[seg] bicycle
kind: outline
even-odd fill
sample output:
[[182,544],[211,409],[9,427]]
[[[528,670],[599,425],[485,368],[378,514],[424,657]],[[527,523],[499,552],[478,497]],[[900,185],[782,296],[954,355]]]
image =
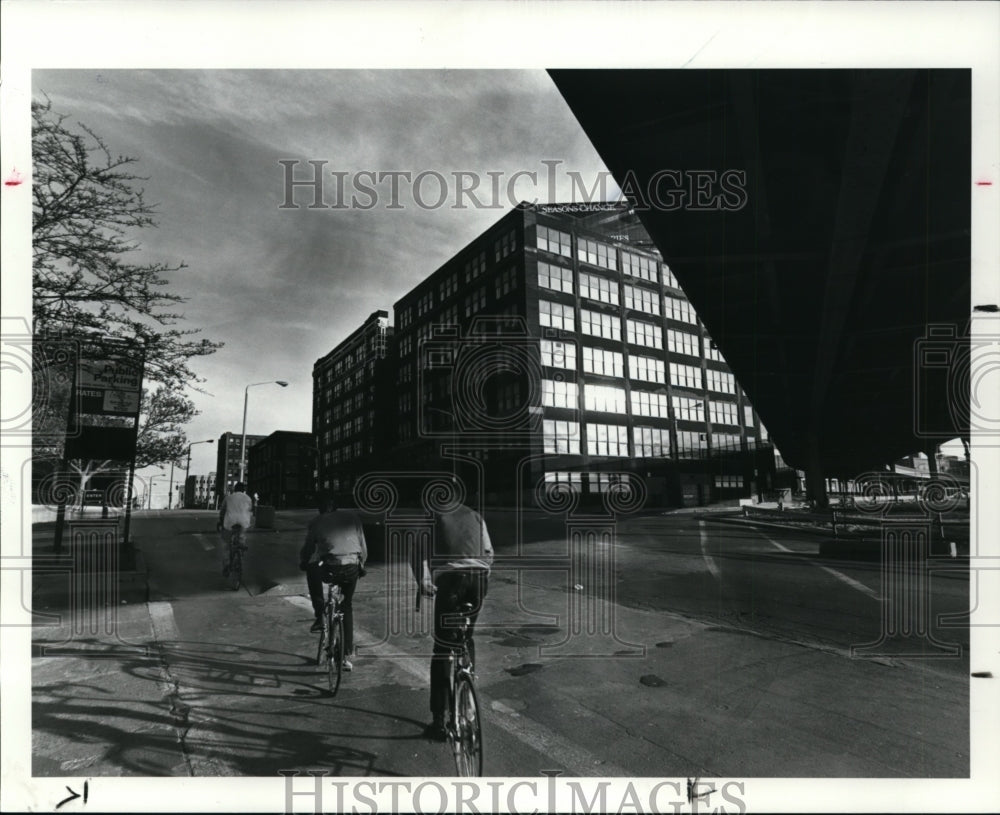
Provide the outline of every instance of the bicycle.
[[[230,531],[231,532],[228,543],[228,562],[223,568],[223,576],[227,581],[227,585],[234,591],[238,590],[242,582],[243,566],[243,558],[247,548],[244,527],[239,524],[234,524]],[[222,529],[219,535],[223,535]]]
[[335,696],[340,685],[344,658],[344,615],[340,605],[344,595],[340,586],[324,577],[324,581],[327,585],[327,592],[322,616],[323,626],[320,632],[316,660],[317,666],[325,663],[330,693]]
[[[451,665],[448,699],[448,718],[446,724],[447,739],[453,753],[458,777],[481,777],[483,769],[483,749],[480,710],[476,688],[474,667],[471,650],[470,617],[474,608],[471,603],[464,603],[452,618],[458,617],[458,641],[451,646],[449,657]],[[420,606],[420,589],[417,591],[417,611]]]

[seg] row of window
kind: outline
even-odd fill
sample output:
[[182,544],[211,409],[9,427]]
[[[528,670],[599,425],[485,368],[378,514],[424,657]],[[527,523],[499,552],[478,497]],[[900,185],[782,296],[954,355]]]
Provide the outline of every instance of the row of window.
[[[623,425],[597,423],[585,423],[587,455],[601,457],[629,457],[629,426]],[[576,455],[581,453],[581,424],[569,421],[546,419],[543,423],[543,445],[545,453]],[[636,425],[632,429],[632,439],[635,458],[670,456],[670,429]],[[691,431],[677,431],[678,451],[707,449],[707,434]],[[712,447],[717,450],[740,450],[740,436],[731,434],[711,434]]]
[[[618,270],[616,247],[597,240],[580,237],[577,241],[577,260],[601,268],[614,271]],[[568,258],[573,258],[571,246],[572,241],[570,233],[540,225],[536,229],[536,245],[538,249]],[[657,271],[658,263],[652,258],[622,249],[621,258],[621,271],[631,276],[657,283],[658,279]],[[665,273],[670,275],[671,285],[678,287],[672,275],[665,266]]]
[[[615,386],[583,383],[584,405],[586,410],[626,414],[626,389]],[[541,383],[542,389],[542,406],[576,409],[578,405],[578,383],[558,380],[543,379]],[[667,394],[632,390],[630,394],[633,415],[668,418]],[[675,416],[678,420],[705,422],[704,404],[703,400],[676,395],[672,395]],[[738,406],[734,403],[709,400],[709,413],[712,423],[739,426]],[[752,411],[746,414],[749,426],[753,426]]]
[[579,492],[600,493],[607,492],[614,484],[627,484],[631,481],[628,473],[604,473],[592,472],[584,473],[577,471],[546,471],[544,476],[545,483],[566,483],[571,485]]

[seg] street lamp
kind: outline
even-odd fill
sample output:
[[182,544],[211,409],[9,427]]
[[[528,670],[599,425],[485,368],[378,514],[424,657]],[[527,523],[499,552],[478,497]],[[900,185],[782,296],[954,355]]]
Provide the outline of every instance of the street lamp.
[[214,443],[215,439],[210,439],[208,440],[198,441],[190,443],[187,448],[187,456],[184,487],[184,493],[185,499],[184,503],[186,508],[186,499],[187,495],[186,490],[189,476],[191,453],[191,449],[193,445],[201,443]]
[[288,382],[279,380],[248,384],[245,388],[244,408],[243,415],[241,449],[241,456],[238,481],[244,482],[246,461],[246,427],[248,400],[248,392],[250,387],[271,384],[276,384],[282,387],[287,387]]
[[149,479],[149,483],[147,501],[147,509],[151,511],[151,507],[153,488],[154,482],[157,477],[165,477],[164,473],[153,474]]

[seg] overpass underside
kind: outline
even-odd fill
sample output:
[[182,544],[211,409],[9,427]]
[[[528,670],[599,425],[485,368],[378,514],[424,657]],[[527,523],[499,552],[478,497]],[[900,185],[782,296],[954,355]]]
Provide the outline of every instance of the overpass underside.
[[965,69],[884,70],[552,70],[550,75],[646,227],[789,464],[806,471],[813,489],[827,476],[851,478],[919,450],[933,457],[937,443],[968,434],[968,322],[970,315],[971,73]]

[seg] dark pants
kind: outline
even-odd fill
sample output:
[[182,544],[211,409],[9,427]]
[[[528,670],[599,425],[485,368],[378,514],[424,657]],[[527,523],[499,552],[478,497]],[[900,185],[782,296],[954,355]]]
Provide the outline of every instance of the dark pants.
[[346,654],[353,654],[353,613],[352,600],[359,576],[359,569],[357,564],[330,566],[321,566],[317,564],[310,564],[306,572],[308,588],[316,617],[321,617],[325,603],[324,574],[327,578],[327,582],[333,582],[341,587],[344,596],[340,603],[344,616],[344,645]]
[[488,587],[488,573],[483,570],[468,570],[445,572],[439,575],[435,582],[437,589],[434,606],[434,644],[431,670],[430,709],[434,717],[444,716],[447,707],[450,676],[449,656],[451,645],[459,641],[459,620],[447,619],[458,612],[464,603],[470,603],[473,609],[469,616],[470,653],[474,661],[475,651],[471,636]]

